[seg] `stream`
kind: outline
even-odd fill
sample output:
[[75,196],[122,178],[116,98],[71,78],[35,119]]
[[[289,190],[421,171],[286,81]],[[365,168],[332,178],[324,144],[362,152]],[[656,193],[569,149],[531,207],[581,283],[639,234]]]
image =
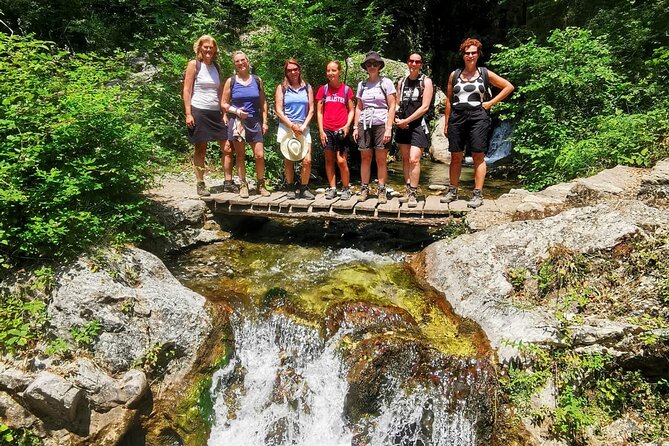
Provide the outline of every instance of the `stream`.
[[412,255],[439,236],[429,229],[397,225],[247,220],[225,242],[204,246],[174,260],[170,268],[183,284],[207,297],[213,305],[224,304],[232,309],[230,321],[235,347],[229,361],[214,372],[209,390],[214,408],[207,445],[272,446],[287,445],[362,446],[413,445],[455,446],[490,445],[493,434],[495,379],[486,341],[475,324],[455,318],[441,297],[420,287],[408,265]]

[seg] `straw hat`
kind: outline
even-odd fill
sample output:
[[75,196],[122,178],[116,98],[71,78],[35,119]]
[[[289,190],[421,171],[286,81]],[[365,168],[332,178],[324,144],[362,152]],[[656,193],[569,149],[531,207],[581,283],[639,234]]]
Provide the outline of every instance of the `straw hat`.
[[291,161],[300,161],[305,158],[308,152],[308,147],[304,135],[296,135],[289,131],[283,138],[280,143],[281,154],[287,159]]

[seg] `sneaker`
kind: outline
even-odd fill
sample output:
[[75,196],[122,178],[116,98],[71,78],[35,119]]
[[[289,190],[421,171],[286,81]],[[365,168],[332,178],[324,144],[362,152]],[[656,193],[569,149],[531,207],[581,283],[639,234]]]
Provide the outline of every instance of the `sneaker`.
[[449,203],[454,201],[458,199],[458,192],[457,188],[453,186],[449,186],[448,191],[440,200],[441,203]]
[[294,184],[292,184],[287,186],[287,199],[292,200],[296,199],[297,198],[296,189]]
[[415,190],[411,191],[410,191],[407,202],[407,207],[412,208],[413,208],[417,207],[418,201],[417,203],[416,192]]
[[387,198],[387,192],[385,186],[384,187],[380,187],[378,191],[378,202],[379,204],[383,204],[387,203],[388,199]]
[[209,190],[206,187],[204,182],[198,182],[196,187],[196,191],[199,196],[210,196],[211,194]]
[[472,198],[468,201],[467,206],[470,208],[476,208],[482,205],[483,204],[482,191],[478,189],[474,189],[473,191]]
[[300,197],[307,200],[314,200],[315,198],[314,194],[308,189],[308,185],[303,185],[301,186],[300,187]]
[[265,180],[263,179],[259,179],[257,183],[257,190],[260,195],[264,197],[268,197],[272,194],[265,188]]
[[325,198],[328,200],[331,200],[335,198],[336,196],[336,188],[328,188],[325,194]]
[[350,199],[351,199],[351,192],[349,188],[348,187],[343,189],[340,197],[341,200],[346,201]]
[[401,203],[405,203],[409,201],[410,191],[410,186],[411,185],[407,184],[405,186],[405,191],[404,195],[399,198],[399,202]]
[[240,192],[239,187],[235,184],[233,180],[224,180],[223,191],[223,192],[238,193]]
[[360,202],[366,201],[368,198],[369,193],[369,189],[367,185],[363,185],[359,195],[358,200]]
[[248,185],[246,182],[242,182],[240,188],[239,194],[240,198],[249,198],[249,190]]

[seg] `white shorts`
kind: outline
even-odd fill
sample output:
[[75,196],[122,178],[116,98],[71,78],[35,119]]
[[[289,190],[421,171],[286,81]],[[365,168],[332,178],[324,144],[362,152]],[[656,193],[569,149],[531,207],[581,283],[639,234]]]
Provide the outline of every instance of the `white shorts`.
[[[293,134],[292,130],[291,130],[282,123],[284,122],[280,122],[277,132],[277,142],[280,143],[287,133]],[[310,134],[310,130],[308,126],[303,134],[305,137],[305,142],[310,145],[312,142]]]

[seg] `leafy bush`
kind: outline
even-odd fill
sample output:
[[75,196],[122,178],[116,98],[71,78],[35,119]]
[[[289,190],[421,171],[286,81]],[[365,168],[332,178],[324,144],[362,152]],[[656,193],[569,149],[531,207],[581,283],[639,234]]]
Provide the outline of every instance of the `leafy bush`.
[[661,141],[669,128],[669,116],[661,98],[654,94],[654,85],[629,84],[614,68],[616,63],[602,37],[597,39],[587,29],[554,30],[543,46],[533,39],[515,48],[500,47],[501,51],[492,57],[490,64],[517,85],[516,95],[499,106],[504,118],[511,120],[515,126],[513,136],[514,150],[517,154],[518,170],[522,178],[532,188],[536,189],[581,175],[586,175],[620,163],[637,166],[646,166],[666,153]]
[[10,294],[2,293],[0,296],[0,352],[6,352],[13,354],[25,349],[35,343],[43,334],[42,330],[47,320],[46,306],[42,301],[25,299]]
[[103,237],[129,241],[147,223],[142,210],[141,192],[150,184],[151,174],[149,163],[153,148],[152,131],[143,121],[143,113],[150,107],[132,85],[121,81],[128,74],[121,55],[104,60],[92,54],[82,54],[75,57],[54,48],[51,44],[28,37],[0,35],[0,95],[3,99],[0,114],[0,261],[5,267],[22,259],[45,258],[59,258],[76,253],[83,248],[99,242]]

